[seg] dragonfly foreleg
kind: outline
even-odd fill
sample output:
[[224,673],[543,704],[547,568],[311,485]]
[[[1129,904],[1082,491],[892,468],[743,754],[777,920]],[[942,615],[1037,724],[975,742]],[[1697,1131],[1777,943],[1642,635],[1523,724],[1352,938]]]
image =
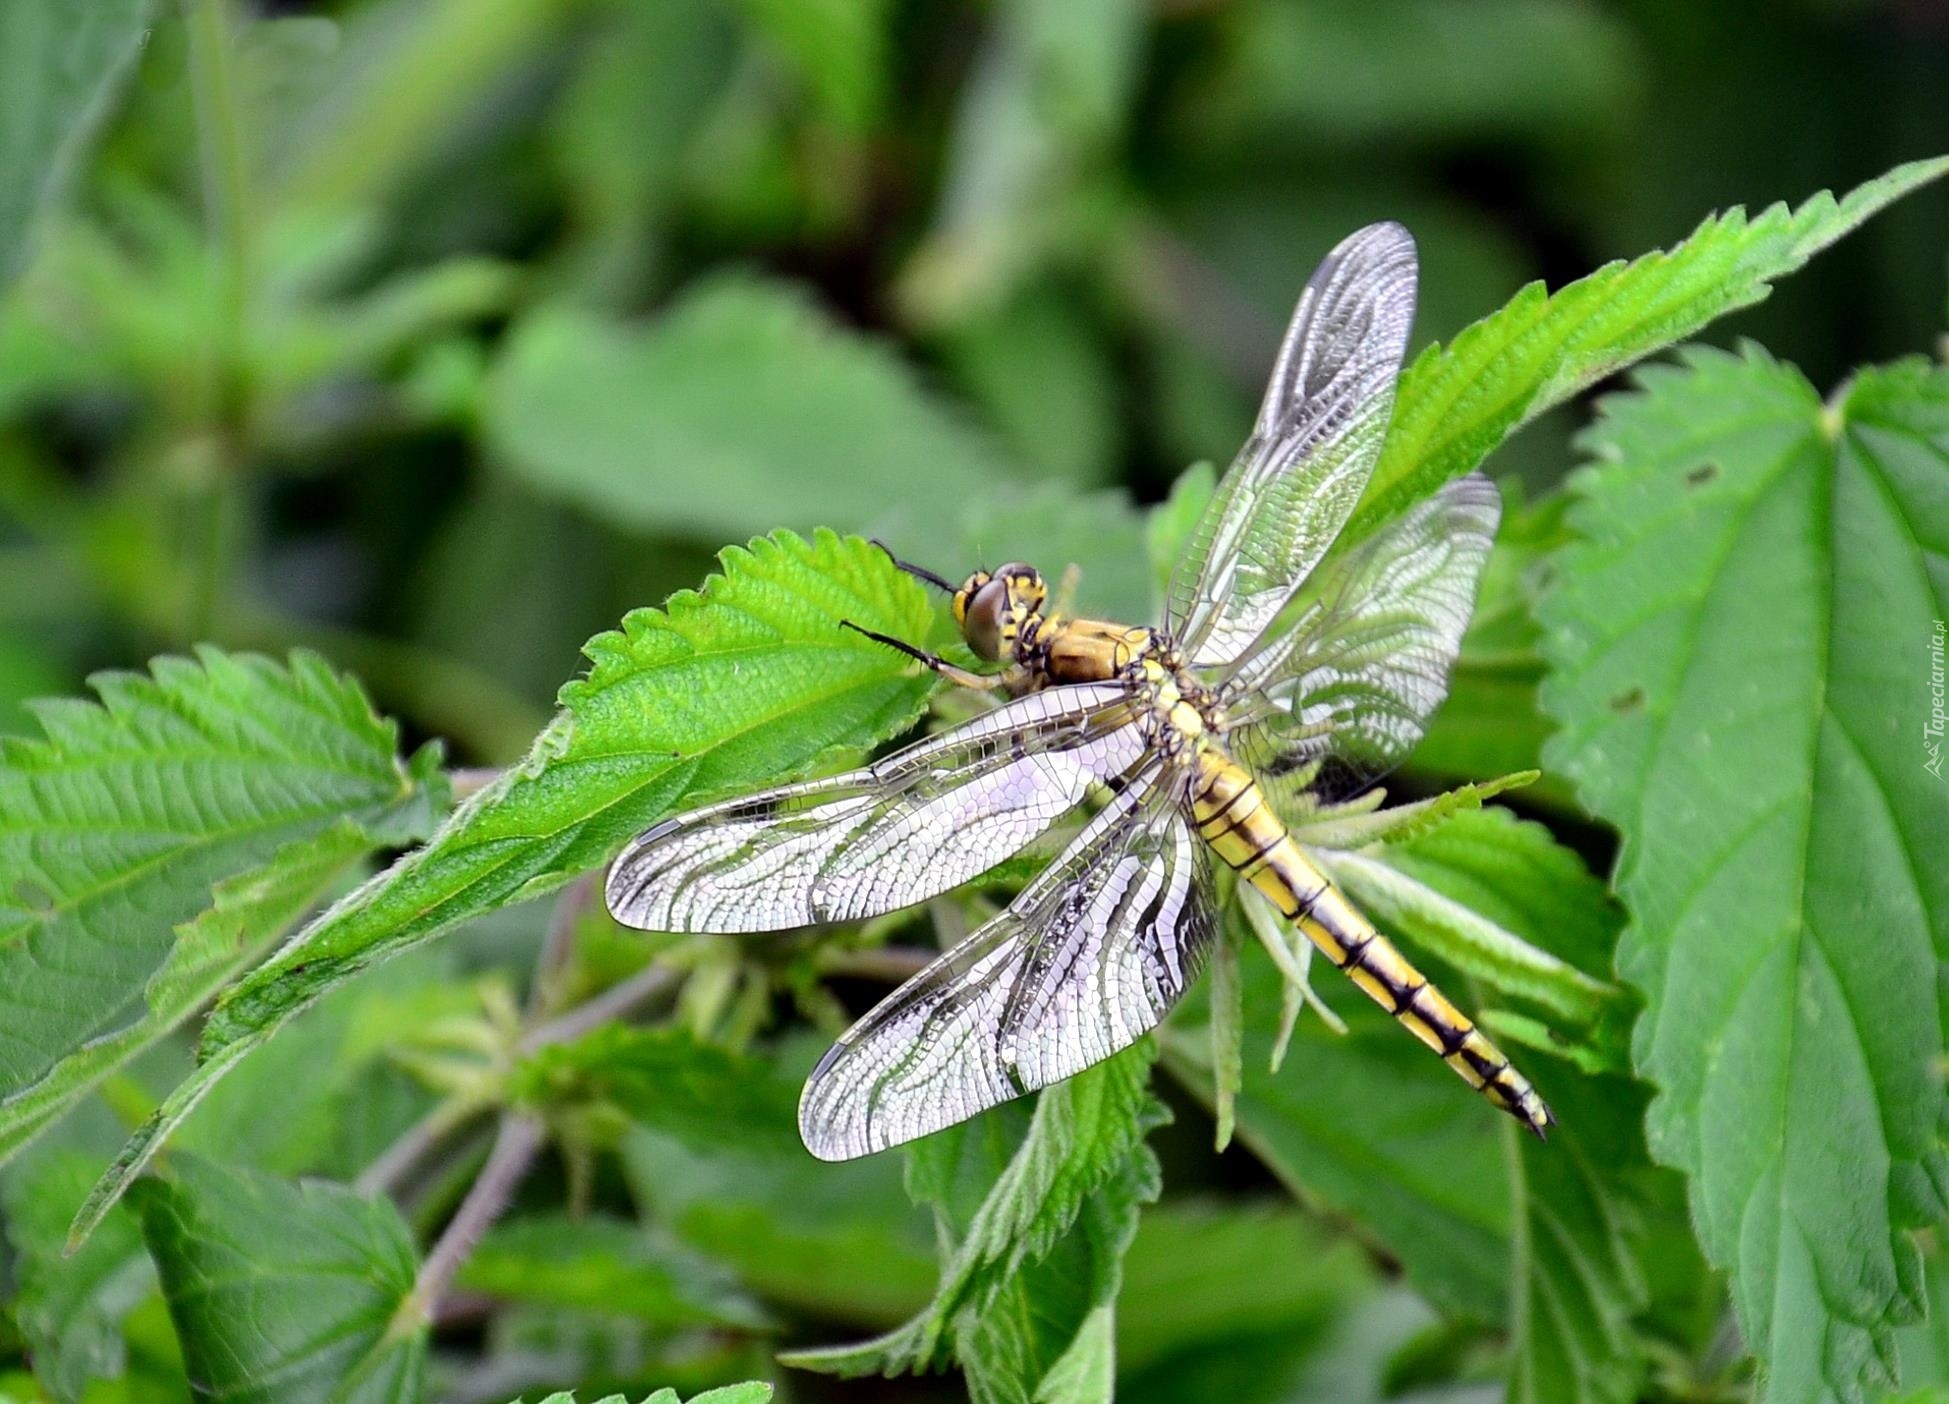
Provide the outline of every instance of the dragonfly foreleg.
[[899,639],[862,627],[850,620],[842,620],[840,625],[908,656],[955,685],[976,690],[991,690],[1006,685],[1008,674],[984,675],[961,668],[938,655],[930,653]]

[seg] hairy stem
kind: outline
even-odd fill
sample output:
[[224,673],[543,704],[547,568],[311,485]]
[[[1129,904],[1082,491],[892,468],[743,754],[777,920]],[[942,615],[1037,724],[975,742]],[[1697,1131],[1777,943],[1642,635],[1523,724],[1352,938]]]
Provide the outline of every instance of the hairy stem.
[[422,1265],[413,1290],[402,1303],[389,1332],[394,1338],[410,1333],[431,1321],[439,1302],[479,1240],[506,1209],[516,1189],[528,1173],[543,1143],[543,1125],[537,1117],[511,1112],[502,1117],[488,1160]]

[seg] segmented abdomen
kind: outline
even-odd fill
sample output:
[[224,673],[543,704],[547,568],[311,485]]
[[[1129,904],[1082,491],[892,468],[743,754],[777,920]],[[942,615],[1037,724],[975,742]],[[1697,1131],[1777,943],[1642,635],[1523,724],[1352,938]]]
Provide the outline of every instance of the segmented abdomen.
[[1227,864],[1266,895],[1337,967],[1469,1083],[1541,1137],[1554,1119],[1532,1084],[1512,1067],[1508,1059],[1337,890],[1294,842],[1250,773],[1217,750],[1206,752],[1191,799],[1192,815],[1201,835]]

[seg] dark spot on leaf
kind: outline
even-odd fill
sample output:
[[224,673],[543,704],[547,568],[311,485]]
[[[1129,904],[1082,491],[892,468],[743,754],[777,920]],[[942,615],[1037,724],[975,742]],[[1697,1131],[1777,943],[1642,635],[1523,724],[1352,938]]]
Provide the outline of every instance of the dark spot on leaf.
[[1719,469],[1715,463],[1706,463],[1694,468],[1686,474],[1687,485],[1694,487],[1702,486],[1717,477]]
[[1628,714],[1641,709],[1646,698],[1642,688],[1634,686],[1612,698],[1608,704],[1615,713]]
[[24,910],[45,916],[53,911],[57,900],[55,894],[31,878],[22,878],[14,886],[14,898]]

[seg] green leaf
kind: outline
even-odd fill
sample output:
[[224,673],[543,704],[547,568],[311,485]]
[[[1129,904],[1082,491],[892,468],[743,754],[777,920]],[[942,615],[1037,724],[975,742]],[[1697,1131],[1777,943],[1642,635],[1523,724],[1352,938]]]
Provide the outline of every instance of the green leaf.
[[485,431],[493,451],[529,483],[623,526],[720,540],[784,526],[876,527],[917,557],[923,545],[951,540],[947,533],[923,536],[936,520],[1012,477],[1004,457],[957,410],[938,401],[888,349],[834,323],[799,288],[749,277],[718,278],[688,290],[653,323],[625,327],[566,307],[537,310],[515,328],[492,376]]
[[[703,1048],[697,1066],[676,1075],[621,1144],[625,1172],[648,1220],[666,1226],[686,1244],[733,1269],[752,1293],[829,1320],[883,1329],[913,1316],[931,1297],[938,1273],[931,1216],[910,1204],[902,1187],[899,1157],[877,1156],[830,1165],[814,1161],[792,1135],[800,1085],[825,1044],[807,1039],[790,1043],[762,1063]],[[714,1063],[736,1086],[720,1086],[702,1069]],[[738,1107],[735,1115],[709,1108]]]
[[1629,1404],[1639,1398],[1648,1363],[1633,1320],[1648,1304],[1649,1292],[1640,1263],[1643,1229],[1636,1179],[1649,1168],[1641,1130],[1643,1091],[1622,1077],[1562,1077],[1551,1080],[1552,1104],[1563,1128],[1544,1143],[1506,1127],[1505,1140],[1512,1143],[1512,1197],[1523,1209],[1515,1221],[1509,1398],[1512,1404]]
[[[768,1404],[773,1396],[773,1386],[767,1382],[752,1381],[711,1389],[690,1397],[688,1404]],[[683,1404],[674,1390],[665,1388],[646,1397],[641,1404]],[[575,1395],[567,1392],[557,1392],[546,1397],[541,1404],[576,1404]],[[595,1404],[629,1404],[624,1395],[609,1395]]]
[[91,130],[97,126],[147,38],[148,0],[108,0],[78,7],[59,0],[11,0],[0,11],[0,155],[0,294],[4,292],[25,262],[33,220],[67,178]]
[[934,618],[921,588],[869,544],[820,532],[810,544],[786,532],[724,553],[725,574],[671,598],[664,610],[641,609],[587,645],[592,670],[561,690],[562,710],[524,761],[460,806],[428,842],[319,917],[273,959],[228,991],[205,1026],[202,1064],[130,1142],[89,1203],[76,1229],[114,1198],[211,1086],[285,1020],[362,969],[438,935],[463,920],[534,897],[605,861],[632,835],[677,808],[754,783],[788,778],[837,753],[852,754],[911,726],[931,686],[899,654],[838,626],[842,618],[900,637],[922,637]]
[[[1336,1035],[1317,1019],[1300,1020],[1282,1073],[1268,1073],[1282,982],[1268,960],[1247,962],[1243,1085],[1237,1100],[1237,1138],[1303,1202],[1351,1219],[1384,1244],[1419,1291],[1444,1312],[1483,1322],[1501,1322],[1507,1313],[1511,1241],[1509,1184],[1496,1111],[1369,1001],[1337,989],[1323,991],[1345,1017],[1349,1033]],[[1171,1023],[1163,1062],[1189,1093],[1202,1100],[1210,1095],[1211,1073],[1192,1052],[1203,1048],[1205,1006],[1195,991]]]
[[411,1238],[388,1200],[364,1200],[345,1187],[314,1181],[297,1188],[281,1180],[184,1156],[173,1161],[169,1180],[145,1179],[132,1194],[199,1397],[223,1404],[370,1404],[418,1401],[426,1351],[423,1327],[394,1328],[395,1317],[412,1290],[417,1264]]
[[1795,209],[1776,203],[1750,222],[1740,207],[1707,219],[1679,246],[1628,262],[1616,261],[1550,295],[1539,282],[1525,288],[1505,307],[1460,332],[1447,347],[1432,343],[1416,358],[1399,381],[1393,420],[1375,473],[1345,532],[1345,540],[1360,540],[1444,483],[1471,470],[1520,425],[1641,358],[1692,335],[1720,316],[1763,300],[1776,282],[1889,204],[1949,171],[1949,158],[1904,164],[1837,200],[1823,191]]
[[1941,1142],[1943,1032],[1938,974],[1949,953],[1949,869],[1936,860],[1949,793],[1928,767],[1931,644],[1949,607],[1949,374],[1918,362],[1863,373],[1827,405],[1798,373],[1751,347],[1741,356],[1693,351],[1682,368],[1646,372],[1641,393],[1613,399],[1589,443],[1602,465],[1576,477],[1578,543],[1565,551],[1541,613],[1553,672],[1542,701],[1563,728],[1549,750],[1591,809],[1626,837],[1616,885],[1633,918],[1619,945],[1619,969],[1646,996],[1633,1047],[1639,1071],[1662,1090],[1648,1118],[1653,1153],[1689,1174],[1693,1215],[1709,1258],[1728,1271],[1744,1338],[1769,1366],[1771,1400],[1851,1399],[1890,1374],[1890,1328],[1919,1310],[1919,1263],[1908,1230],[1949,1213],[1949,1172]]
[[1210,1052],[1213,1071],[1214,1147],[1221,1152],[1227,1148],[1234,1133],[1236,1096],[1243,1078],[1242,1051],[1243,1030],[1241,952],[1244,941],[1240,926],[1242,918],[1235,906],[1220,923],[1210,962]]
[[[1163,1115],[1148,1089],[1153,1052],[1146,1042],[1040,1094],[1027,1136],[970,1211],[966,1202],[970,1174],[982,1182],[982,1163],[994,1159],[992,1134],[1004,1118],[985,1117],[929,1138],[910,1151],[910,1190],[934,1204],[955,1246],[930,1307],[897,1331],[858,1346],[793,1354],[788,1363],[844,1376],[905,1373],[937,1366],[950,1345],[974,1384],[977,1373],[1010,1375],[1027,1393],[1053,1367],[1091,1312],[1113,1300],[1116,1266],[1135,1226],[1135,1207],[1157,1193],[1157,1164],[1142,1142]],[[1057,1295],[1083,1304],[1067,1318],[1068,1334],[1015,1330],[1022,1311],[1037,1309],[1036,1270],[1067,1287]]]
[[[1384,808],[1373,808],[1367,800],[1375,791],[1346,804],[1316,809],[1311,814],[1297,815],[1291,825],[1297,839],[1307,847],[1356,850],[1375,845],[1401,846],[1436,831],[1458,814],[1481,810],[1488,799],[1509,790],[1526,787],[1539,777],[1533,770],[1501,776],[1488,782],[1465,784],[1426,799]],[[1274,794],[1275,805],[1282,796]]]
[[685,1029],[669,1026],[644,1028],[610,1025],[572,1043],[543,1048],[526,1059],[514,1077],[514,1095],[545,1109],[590,1104],[612,1106],[636,1123],[705,1147],[736,1144],[759,1150],[799,1152],[796,1120],[797,1084],[774,1065],[701,1042]]
[[124,1061],[181,1022],[274,934],[297,918],[341,874],[376,847],[423,833],[446,790],[433,774],[434,751],[401,761],[396,726],[375,716],[360,688],[309,654],[294,654],[288,666],[205,648],[195,661],[162,657],[149,675],[101,674],[93,680],[100,704],[71,700],[34,704],[44,737],[0,741],[0,1018],[9,1035],[0,1051],[0,1158],[11,1154]]
[[7,1237],[15,1255],[12,1270],[16,1289],[10,1308],[32,1355],[36,1379],[58,1400],[77,1400],[91,1382],[118,1378],[124,1371],[125,1349],[122,1328],[125,1317],[155,1290],[155,1275],[134,1216],[122,1211],[112,1214],[92,1240],[72,1256],[65,1253],[66,1227],[97,1173],[98,1163],[78,1152],[63,1150],[26,1159],[8,1176],[4,1188]]
[[1312,1334],[1374,1287],[1377,1276],[1364,1251],[1345,1235],[1336,1235],[1298,1208],[1272,1202],[1171,1199],[1148,1210],[1125,1260],[1123,1289],[1117,1301],[1120,1368],[1136,1374],[1180,1354],[1230,1345],[1245,1337]]
[[456,1287],[508,1301],[568,1307],[633,1318],[672,1329],[697,1325],[759,1331],[769,1325],[765,1314],[730,1281],[724,1269],[695,1254],[652,1236],[636,1224],[602,1215],[574,1218],[563,1214],[530,1215],[496,1225],[470,1255],[456,1279]]

